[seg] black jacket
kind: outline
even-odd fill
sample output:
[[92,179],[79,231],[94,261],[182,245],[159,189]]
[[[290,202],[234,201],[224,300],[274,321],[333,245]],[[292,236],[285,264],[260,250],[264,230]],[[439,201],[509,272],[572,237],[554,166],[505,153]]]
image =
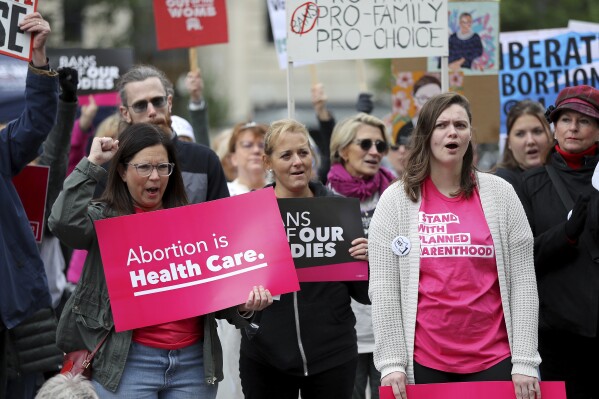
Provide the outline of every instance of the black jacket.
[[[570,209],[566,209],[545,168],[541,167],[525,172],[521,183],[523,204],[535,238],[535,264],[540,302],[540,328],[567,331],[587,337],[596,337],[599,306],[599,264],[594,263],[591,253],[599,252],[599,243],[595,239],[593,248],[587,248],[582,239],[575,243],[568,242],[565,231],[565,226]],[[561,155],[553,150],[550,163],[561,177],[574,202],[581,193],[591,193],[588,216],[583,234],[591,237],[591,231],[598,228],[597,212],[591,209],[599,206],[599,194],[591,185],[591,180],[595,167],[599,160],[599,155],[585,158],[583,166],[575,171],[567,166]]]
[[[349,361],[357,356],[357,339],[354,327],[356,320],[350,305],[351,297],[362,303],[370,303],[368,296],[368,282],[334,282],[300,283],[300,291],[283,295],[257,317],[256,322],[260,327],[256,330],[246,329],[242,331],[241,356],[246,356],[258,362],[272,366],[287,374],[298,376],[313,375],[333,368]],[[320,183],[310,183],[310,188],[316,197],[335,195]]]
[[500,167],[495,170],[494,174],[502,178],[511,184],[514,188],[517,193],[520,189],[521,184],[524,170],[517,168],[513,169],[509,168]]

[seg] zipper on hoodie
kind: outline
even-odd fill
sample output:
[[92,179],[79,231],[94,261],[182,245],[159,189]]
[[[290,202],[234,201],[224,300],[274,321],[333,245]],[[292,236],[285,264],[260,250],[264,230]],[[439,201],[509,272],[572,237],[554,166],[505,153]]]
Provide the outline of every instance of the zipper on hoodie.
[[[217,379],[216,376],[216,361],[214,355],[216,351],[216,343],[212,331],[216,331],[216,319],[209,317],[207,314],[204,319],[205,326],[208,326],[208,329],[204,328],[204,343],[206,343],[206,335],[207,331],[210,338],[211,357],[210,368],[210,375],[206,377],[206,382],[210,385],[214,385]],[[205,363],[207,359],[203,359]]]
[[308,370],[307,361],[304,350],[303,345],[301,338],[300,327],[299,316],[298,305],[297,292],[293,292],[295,320],[298,345],[300,353],[302,360],[304,372],[304,376],[308,376]]

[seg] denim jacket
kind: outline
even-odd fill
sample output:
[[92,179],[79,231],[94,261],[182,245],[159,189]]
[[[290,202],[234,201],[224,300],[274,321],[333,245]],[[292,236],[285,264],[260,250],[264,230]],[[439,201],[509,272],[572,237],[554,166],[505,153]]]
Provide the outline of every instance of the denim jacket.
[[[96,355],[93,361],[93,378],[110,391],[116,391],[124,369],[132,336],[132,331],[114,332],[114,322],[98,242],[94,228],[94,221],[105,218],[104,212],[105,204],[91,201],[97,182],[106,177],[107,172],[84,157],[65,181],[64,188],[53,207],[48,223],[51,230],[65,244],[76,249],[87,249],[88,253],[81,277],[74,292],[66,303],[59,322],[57,333],[57,344],[63,351],[68,352],[84,349],[93,350],[103,337],[108,334],[108,338]],[[224,318],[239,328],[249,326],[249,321],[240,315],[235,307],[204,316],[204,343],[203,347],[204,367],[206,383],[211,384],[222,380],[222,350],[217,334],[215,317]]]
[[0,320],[9,330],[38,310],[50,306],[50,299],[45,271],[28,220],[11,179],[28,163],[38,156],[39,148],[55,124],[58,98],[58,78],[56,73],[35,68],[30,66],[27,74],[25,95],[26,99],[26,107],[22,115],[0,131],[0,309]]

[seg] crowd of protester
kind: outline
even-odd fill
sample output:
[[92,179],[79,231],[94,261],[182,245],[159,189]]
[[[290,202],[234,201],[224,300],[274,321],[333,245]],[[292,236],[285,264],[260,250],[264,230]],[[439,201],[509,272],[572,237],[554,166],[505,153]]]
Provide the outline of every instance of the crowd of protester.
[[[384,121],[372,115],[373,103],[369,93],[359,93],[355,115],[337,123],[321,83],[311,87],[317,130],[289,118],[267,125],[242,120],[210,140],[202,72],[189,71],[184,83],[190,99],[188,119],[172,114],[174,87],[164,73],[151,65],[136,65],[121,76],[118,87],[120,106],[100,123],[94,122],[99,109],[93,98],[79,107],[76,69],[51,70],[44,47],[51,27],[37,11],[24,17],[19,28],[35,35],[26,83],[26,106],[21,116],[0,130],[2,181],[0,247],[0,399],[125,397],[250,399],[378,398],[379,385],[391,386],[396,399],[407,399],[406,385],[474,381],[512,381],[517,399],[541,399],[540,381],[565,381],[568,398],[598,398],[594,382],[599,352],[599,191],[591,182],[599,179],[599,89],[587,86],[565,87],[549,109],[529,99],[513,105],[507,117],[505,150],[502,161],[490,172],[477,170],[471,106],[462,94],[442,93],[438,79],[427,74],[413,87],[417,111],[415,118],[392,136]],[[369,281],[300,283],[300,290],[274,299],[266,286],[252,287],[245,303],[207,315],[116,333],[94,222],[102,219],[200,203],[259,190],[271,186],[277,198],[349,197],[359,199],[363,236],[351,242],[350,256],[369,263]],[[35,241],[12,180],[28,163],[50,167],[42,243]],[[61,371],[63,353],[100,346],[93,360],[91,380]]]

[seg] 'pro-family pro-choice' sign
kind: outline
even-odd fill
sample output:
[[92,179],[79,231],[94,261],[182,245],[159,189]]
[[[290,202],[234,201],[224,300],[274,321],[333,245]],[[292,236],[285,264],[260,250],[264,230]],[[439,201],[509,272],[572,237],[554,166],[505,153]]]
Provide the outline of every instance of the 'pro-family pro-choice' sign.
[[320,0],[313,2],[302,0],[290,0],[286,3],[288,28],[287,37],[288,58],[293,61],[306,61],[352,59],[393,58],[444,56],[448,55],[448,35],[447,0],[430,0],[425,2],[418,0],[341,1],[330,0]]

